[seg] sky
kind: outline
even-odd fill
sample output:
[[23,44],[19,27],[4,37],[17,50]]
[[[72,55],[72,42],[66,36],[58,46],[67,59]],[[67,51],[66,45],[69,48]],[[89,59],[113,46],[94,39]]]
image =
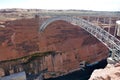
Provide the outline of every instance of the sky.
[[38,9],[70,9],[85,10],[89,10],[104,11],[120,11],[120,0],[0,0],[0,9],[9,8],[21,8],[30,9],[28,8],[35,9],[33,8]]

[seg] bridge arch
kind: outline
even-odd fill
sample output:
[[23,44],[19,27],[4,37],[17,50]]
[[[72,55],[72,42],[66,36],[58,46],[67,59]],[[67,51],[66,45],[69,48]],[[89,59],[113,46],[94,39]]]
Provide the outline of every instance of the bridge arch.
[[114,36],[110,34],[110,33],[103,29],[99,26],[96,26],[89,22],[83,19],[77,17],[63,16],[57,16],[59,17],[54,17],[50,18],[43,22],[44,23],[40,26],[39,31],[42,32],[44,31],[49,24],[55,21],[60,20],[66,21],[74,25],[77,25],[83,29],[91,34],[104,44],[109,50],[113,52],[112,55],[111,54],[113,60],[115,61],[119,61],[120,59],[120,40],[119,40]]

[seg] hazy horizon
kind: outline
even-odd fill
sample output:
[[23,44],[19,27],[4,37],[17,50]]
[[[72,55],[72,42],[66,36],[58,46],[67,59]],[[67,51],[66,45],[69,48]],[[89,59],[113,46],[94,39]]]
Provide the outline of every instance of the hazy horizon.
[[0,0],[0,9],[4,9],[8,8],[6,9],[10,8],[9,9],[13,8],[28,9],[39,9],[54,10],[68,10],[72,9],[73,10],[85,10],[100,11],[120,11],[120,0],[99,0],[101,1],[95,0],[69,0],[71,1],[60,0],[56,1],[58,0]]

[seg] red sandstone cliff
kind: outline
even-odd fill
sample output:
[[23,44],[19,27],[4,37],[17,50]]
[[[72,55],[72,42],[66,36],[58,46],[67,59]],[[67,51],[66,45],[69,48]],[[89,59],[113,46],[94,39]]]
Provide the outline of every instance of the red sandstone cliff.
[[106,47],[102,44],[95,38],[87,32],[80,28],[80,27],[72,25],[66,22],[62,21],[57,21],[49,25],[45,30],[45,31],[40,33],[38,30],[39,28],[38,19],[21,19],[23,20],[18,20],[6,22],[6,28],[2,29],[0,29],[0,50],[0,59],[2,60],[14,58],[30,54],[31,53],[37,51],[51,51],[49,50],[59,51],[67,53],[75,53],[79,60],[88,60],[88,62],[92,62],[96,60],[98,60],[98,61],[107,57],[108,51]]
[[[28,55],[33,53],[37,51],[43,52],[52,51],[56,51],[61,53],[63,54],[58,54],[53,57],[54,56],[46,56],[44,60],[43,61],[42,60],[43,64],[40,63],[40,68],[43,69],[47,68],[49,70],[47,71],[63,72],[56,75],[59,75],[65,73],[65,74],[75,69],[80,68],[80,62],[84,61],[87,63],[94,63],[95,61],[99,61],[106,58],[108,55],[108,49],[99,41],[90,34],[79,27],[71,24],[64,21],[56,21],[50,24],[45,30],[46,31],[40,32],[38,31],[39,29],[38,19],[23,19],[21,20],[9,21],[5,23],[6,28],[1,28],[0,31],[0,60],[3,60],[17,58],[19,57]],[[49,74],[45,74],[46,79],[47,78],[51,77]],[[40,25],[42,23],[41,19],[40,21]],[[38,61],[37,65],[39,63]],[[11,65],[12,64],[8,65],[11,66]],[[36,68],[37,69],[39,66]]]
[[[63,21],[57,21],[49,25],[48,26],[45,30],[46,31],[41,32],[40,35],[40,39],[39,44],[41,48],[39,49],[42,51],[52,50],[65,52],[66,53],[72,53],[76,54],[76,55],[80,61],[84,60],[90,62],[94,62],[92,61],[98,60],[98,62],[102,58],[104,59],[106,57],[107,57],[108,50],[107,49],[105,46],[90,34],[79,27],[77,26],[75,26]],[[103,57],[104,54],[104,58]]]
[[39,49],[37,44],[38,28],[37,30],[38,26],[38,23],[36,19],[22,19],[24,20],[9,21],[4,24],[7,27],[3,28],[0,28],[0,60],[3,60],[15,58],[22,56],[28,55],[30,52],[34,51],[38,51]]

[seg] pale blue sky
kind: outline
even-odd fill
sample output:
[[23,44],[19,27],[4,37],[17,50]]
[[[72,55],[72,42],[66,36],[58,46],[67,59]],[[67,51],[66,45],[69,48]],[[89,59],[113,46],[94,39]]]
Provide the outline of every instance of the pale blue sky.
[[90,10],[105,11],[120,11],[120,0],[0,0],[0,9],[7,8],[30,8],[45,9],[79,9]]

